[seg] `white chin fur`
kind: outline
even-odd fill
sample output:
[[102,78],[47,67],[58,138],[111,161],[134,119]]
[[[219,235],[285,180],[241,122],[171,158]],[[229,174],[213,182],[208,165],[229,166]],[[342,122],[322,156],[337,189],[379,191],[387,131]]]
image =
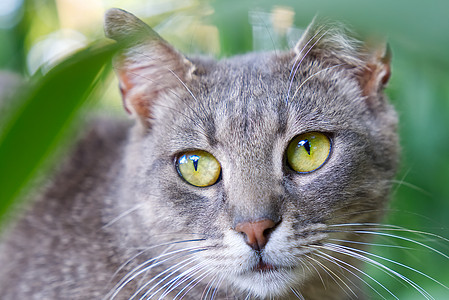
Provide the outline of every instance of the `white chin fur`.
[[234,276],[229,277],[233,279],[232,284],[237,288],[244,293],[249,293],[253,296],[261,299],[284,296],[290,292],[290,287],[298,283],[298,279],[293,270],[287,270],[282,270],[267,271],[261,272],[256,271],[247,272]]

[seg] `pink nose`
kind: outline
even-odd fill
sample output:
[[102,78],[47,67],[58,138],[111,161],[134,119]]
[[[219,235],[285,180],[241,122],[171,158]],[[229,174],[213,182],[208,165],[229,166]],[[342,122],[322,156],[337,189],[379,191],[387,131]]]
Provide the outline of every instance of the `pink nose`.
[[268,242],[269,236],[272,230],[276,226],[275,222],[269,219],[266,219],[254,222],[238,223],[235,228],[236,231],[245,235],[245,242],[255,250],[258,251],[262,250]]

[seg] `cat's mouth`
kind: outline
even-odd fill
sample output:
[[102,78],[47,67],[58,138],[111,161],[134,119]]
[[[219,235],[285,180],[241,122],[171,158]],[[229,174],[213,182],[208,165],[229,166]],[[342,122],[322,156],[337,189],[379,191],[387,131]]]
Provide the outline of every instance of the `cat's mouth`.
[[254,272],[258,272],[262,273],[275,271],[279,270],[279,267],[264,261],[261,256],[259,259],[259,262],[251,268],[251,271]]
[[278,269],[277,267],[271,264],[264,262],[261,258],[258,264],[254,266],[252,270],[256,272],[263,272],[274,271]]

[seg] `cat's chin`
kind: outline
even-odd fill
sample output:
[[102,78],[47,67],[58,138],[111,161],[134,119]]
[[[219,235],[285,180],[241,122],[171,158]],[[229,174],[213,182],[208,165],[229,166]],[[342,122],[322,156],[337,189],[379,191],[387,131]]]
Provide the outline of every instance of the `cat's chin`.
[[262,262],[261,262],[249,270],[243,272],[234,277],[233,283],[237,288],[245,293],[249,293],[258,298],[263,299],[268,299],[281,297],[291,293],[291,287],[302,281],[299,277],[299,272],[296,272],[294,268],[281,267]]

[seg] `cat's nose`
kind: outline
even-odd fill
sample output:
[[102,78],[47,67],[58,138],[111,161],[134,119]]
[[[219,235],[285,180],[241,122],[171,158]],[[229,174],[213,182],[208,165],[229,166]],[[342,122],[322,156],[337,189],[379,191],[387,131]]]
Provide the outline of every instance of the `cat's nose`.
[[259,251],[263,249],[267,243],[271,232],[276,225],[275,221],[268,219],[258,221],[254,222],[245,222],[237,224],[235,228],[236,231],[245,235],[245,242],[255,250]]

